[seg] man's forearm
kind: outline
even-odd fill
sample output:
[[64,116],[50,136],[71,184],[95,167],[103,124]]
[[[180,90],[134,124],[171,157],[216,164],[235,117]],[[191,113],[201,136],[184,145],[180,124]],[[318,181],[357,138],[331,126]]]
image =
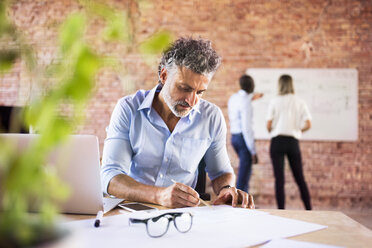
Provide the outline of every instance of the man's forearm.
[[159,192],[162,188],[156,186],[146,185],[138,182],[129,176],[123,174],[119,174],[111,179],[108,188],[108,193],[117,197],[132,201],[148,202],[150,203],[159,204],[159,200],[158,198]]
[[235,175],[232,173],[226,173],[217,178],[212,181],[212,186],[215,193],[217,195],[224,186],[229,185],[232,187],[235,186]]

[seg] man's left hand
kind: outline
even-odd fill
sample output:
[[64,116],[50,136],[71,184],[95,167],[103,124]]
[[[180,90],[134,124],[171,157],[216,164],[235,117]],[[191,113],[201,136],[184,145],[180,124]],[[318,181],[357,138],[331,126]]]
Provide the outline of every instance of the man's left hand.
[[229,187],[231,188],[222,189],[221,191],[213,203],[213,205],[220,205],[228,203],[235,207],[240,203],[242,208],[247,208],[254,209],[255,207],[253,199],[253,196],[243,191],[238,189],[235,187]]

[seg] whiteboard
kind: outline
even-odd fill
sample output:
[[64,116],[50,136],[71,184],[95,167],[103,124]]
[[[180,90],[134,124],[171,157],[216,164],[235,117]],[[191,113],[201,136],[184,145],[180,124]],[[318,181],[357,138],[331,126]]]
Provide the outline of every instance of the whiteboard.
[[256,139],[271,139],[266,128],[266,117],[269,101],[278,94],[278,80],[281,75],[288,74],[292,76],[294,85],[295,94],[304,100],[307,104],[313,119],[311,129],[303,134],[302,139],[308,140],[333,141],[356,141],[358,138],[358,73],[356,69],[302,69],[286,68],[282,69],[262,68],[246,69],[246,74],[251,76],[255,82],[255,92],[259,92],[264,93],[264,97],[258,100],[253,101],[254,117],[253,127]]

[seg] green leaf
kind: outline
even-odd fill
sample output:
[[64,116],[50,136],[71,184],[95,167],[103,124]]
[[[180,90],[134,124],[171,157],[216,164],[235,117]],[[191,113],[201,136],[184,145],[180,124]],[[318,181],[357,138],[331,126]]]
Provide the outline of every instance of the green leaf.
[[128,41],[130,36],[129,31],[129,26],[127,12],[125,11],[122,12],[108,6],[108,5],[93,1],[80,0],[81,3],[91,12],[101,17],[105,20],[106,24],[105,28],[103,32],[103,39],[110,41]]
[[141,44],[139,48],[142,53],[147,54],[158,54],[162,52],[171,42],[173,39],[171,33],[167,31],[162,31],[153,35],[143,42]]
[[105,19],[109,19],[114,15],[115,15],[117,11],[106,4],[101,3],[97,1],[84,0],[80,0],[81,4],[83,4],[88,10],[89,11],[96,15],[103,17]]
[[5,72],[9,70],[15,62],[16,60],[20,55],[19,51],[15,50],[7,50],[3,51],[0,51],[0,72]]
[[1,0],[3,1],[0,1],[0,34],[7,32],[9,28],[9,23],[7,18],[6,13],[5,1]]
[[76,13],[69,16],[62,26],[60,32],[60,44],[62,53],[69,53],[77,42],[75,41],[79,41],[82,40],[84,34],[85,28],[85,18],[82,14]]
[[76,63],[74,67],[74,71],[69,79],[65,81],[64,85],[64,89],[65,96],[77,102],[84,101],[89,97],[94,86],[95,76],[101,64],[99,57],[86,48],[86,49],[82,50],[77,59]]
[[76,69],[76,76],[80,78],[84,78],[89,80],[93,80],[96,73],[101,63],[97,55],[94,54],[89,48],[83,50],[77,60]]
[[105,39],[111,41],[128,41],[130,36],[129,31],[129,25],[127,21],[128,19],[126,15],[127,14],[113,13],[108,19],[106,28],[103,33],[104,40]]

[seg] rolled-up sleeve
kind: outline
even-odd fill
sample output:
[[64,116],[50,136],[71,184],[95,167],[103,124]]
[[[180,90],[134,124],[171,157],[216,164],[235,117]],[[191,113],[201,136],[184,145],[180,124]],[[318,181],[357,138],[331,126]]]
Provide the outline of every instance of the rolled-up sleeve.
[[130,166],[133,152],[131,146],[129,139],[130,113],[130,109],[125,110],[125,100],[121,99],[116,105],[112,114],[109,126],[106,128],[107,136],[105,140],[104,145],[102,160],[101,175],[101,183],[103,192],[107,194],[108,185],[113,177],[120,174],[129,174]]
[[226,173],[234,173],[228,155],[226,147],[226,134],[227,130],[225,120],[222,113],[220,109],[218,109],[218,113],[212,124],[214,134],[213,135],[214,138],[204,157],[206,164],[206,170],[211,180],[213,180]]

